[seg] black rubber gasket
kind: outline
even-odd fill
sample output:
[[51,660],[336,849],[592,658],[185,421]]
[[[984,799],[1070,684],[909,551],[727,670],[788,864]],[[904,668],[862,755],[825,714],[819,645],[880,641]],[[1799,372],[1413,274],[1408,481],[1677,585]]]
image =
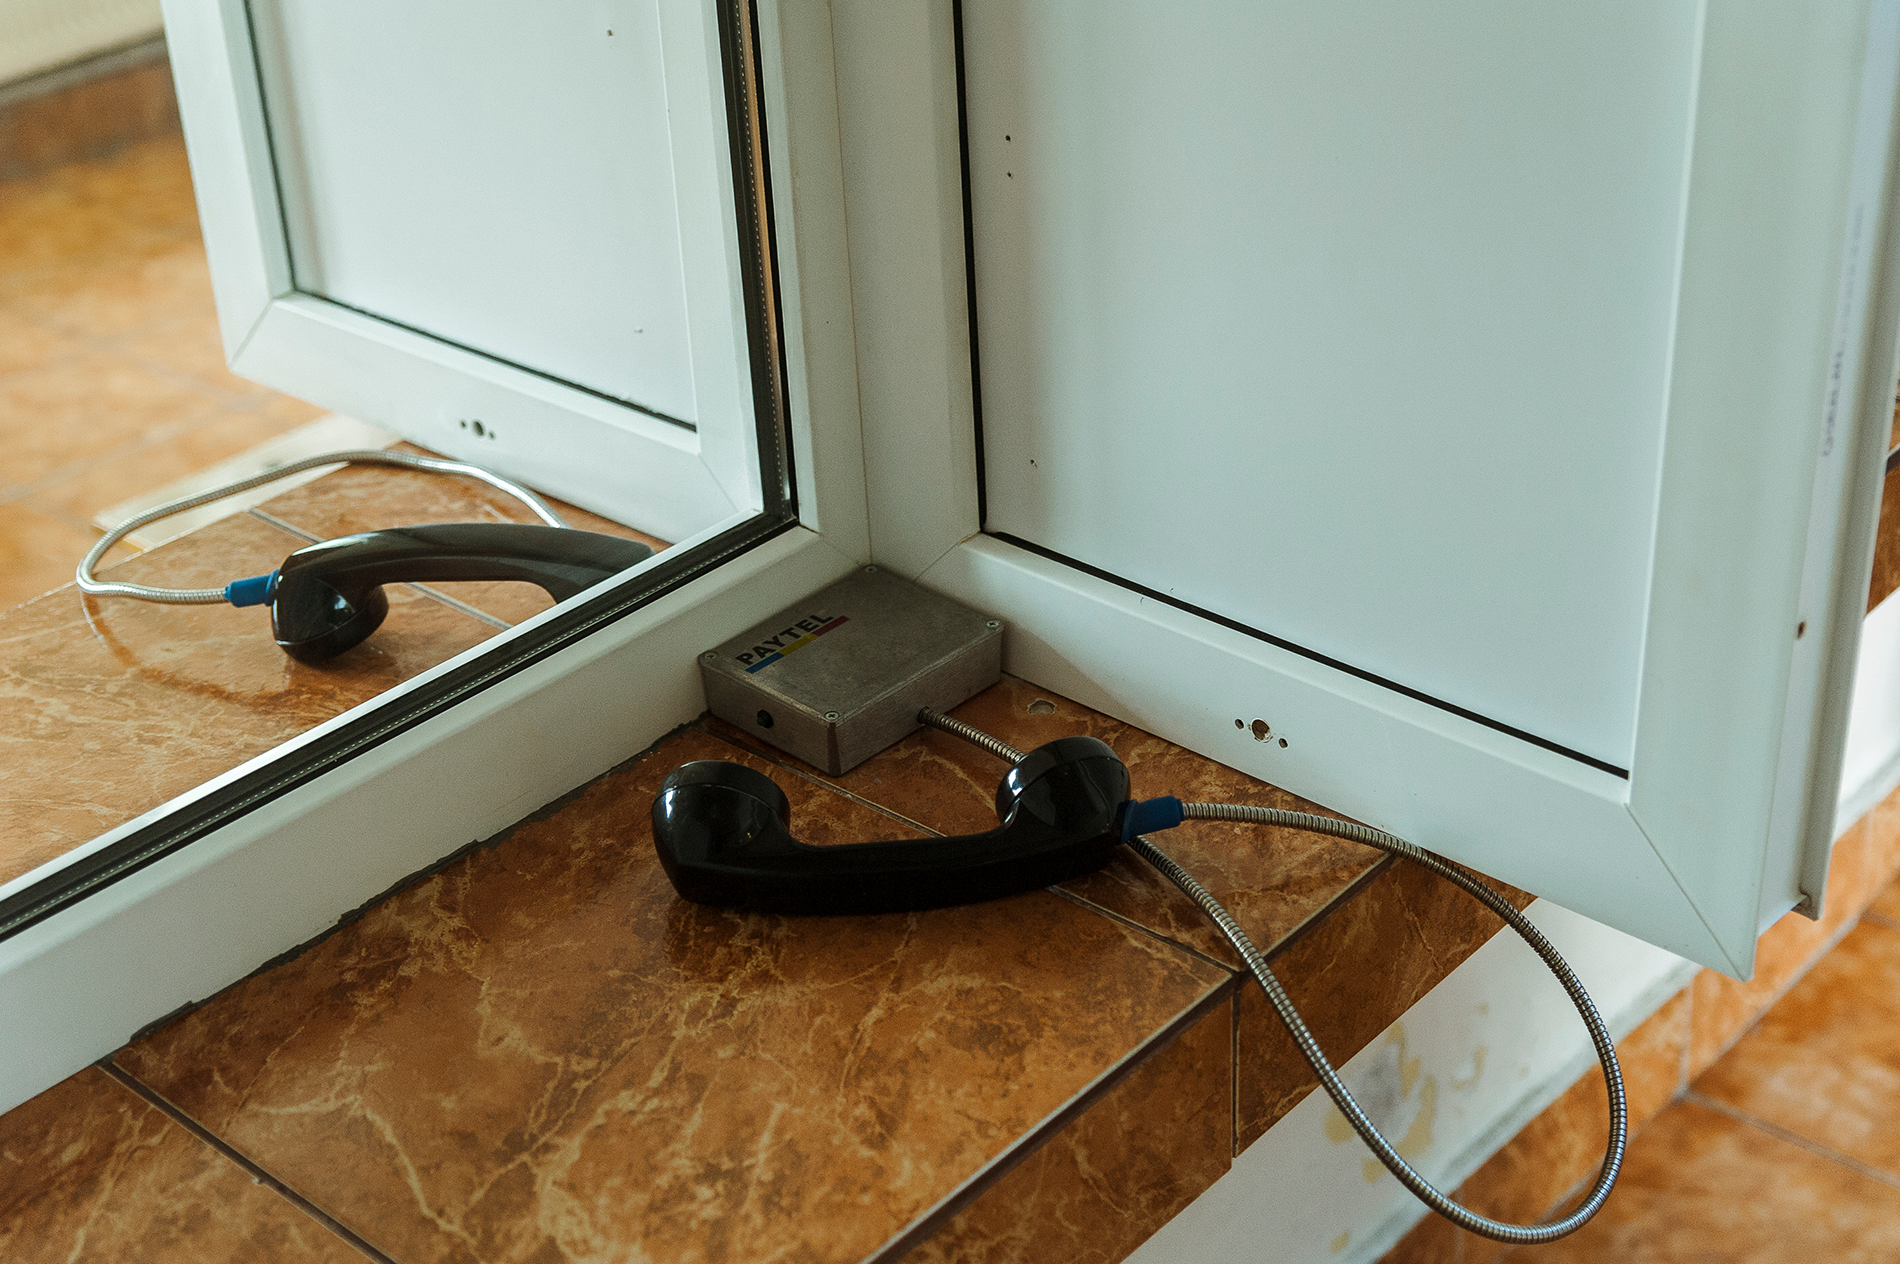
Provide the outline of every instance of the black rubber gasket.
[[1629,770],[1502,722],[1249,625],[1143,585],[1057,551],[1013,535],[991,531],[990,536],[1037,555],[1248,636],[1494,730],[1628,781]]

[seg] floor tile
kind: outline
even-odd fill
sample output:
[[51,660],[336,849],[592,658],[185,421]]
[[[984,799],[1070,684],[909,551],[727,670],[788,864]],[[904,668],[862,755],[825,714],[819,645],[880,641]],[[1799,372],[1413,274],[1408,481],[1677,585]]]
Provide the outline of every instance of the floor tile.
[[[87,599],[68,587],[0,615],[0,768],[0,883],[11,879],[263,752],[495,634],[494,627],[393,586],[390,613],[383,627],[366,642],[320,667],[297,663],[275,647],[265,607],[159,605],[124,599]],[[274,569],[299,541],[246,515],[223,520],[104,572],[105,577],[172,587],[209,587]]]
[[1667,1109],[1632,1144],[1618,1187],[1596,1218],[1572,1236],[1544,1246],[1519,1248],[1505,1257],[1512,1264],[1682,1264],[1685,1260],[1703,1264],[1885,1264],[1900,1257],[1900,1190],[1704,1107],[1683,1101]]
[[13,287],[46,271],[129,256],[139,250],[153,250],[168,241],[164,233],[133,229],[110,208],[88,201],[59,180],[43,178],[19,181],[0,181],[0,305]]
[[113,355],[89,350],[38,368],[0,377],[0,442],[6,448],[5,478],[10,485],[22,485],[83,467],[83,463],[135,451],[226,411],[222,401]]
[[1893,1123],[1900,1115],[1900,930],[1864,922],[1819,962],[1732,1049],[1694,1083],[1697,1092],[1900,1178],[1900,1140]]
[[175,132],[134,142],[106,156],[65,165],[55,177],[83,203],[104,207],[133,229],[191,238],[200,236],[196,201],[182,134]]
[[181,430],[136,451],[90,463],[66,477],[40,488],[26,502],[47,512],[62,515],[70,522],[91,527],[94,514],[149,489],[190,475],[290,431],[298,424],[289,418],[253,409],[240,412],[221,412],[196,425]]
[[[149,241],[129,240],[103,267],[100,260],[81,257],[0,287],[0,303],[57,329],[98,337],[116,337],[160,322],[215,313],[203,243],[191,238],[155,237]],[[91,215],[89,208],[77,207],[72,214]]]
[[[39,367],[76,353],[82,349],[82,344],[70,336],[53,331],[32,322],[17,314],[0,309],[0,376]],[[10,475],[0,470],[0,486],[10,480]]]
[[1900,788],[1890,793],[1863,818],[1869,867],[1875,878],[1871,888],[1876,894],[1900,876]]
[[1900,879],[1889,883],[1869,905],[1868,912],[1889,920],[1900,926]]
[[1231,1168],[1232,1002],[1217,1005],[1184,1034],[1140,1066],[1076,1120],[908,1254],[904,1264],[1116,1264]]
[[[237,986],[118,1055],[120,1065],[405,1264],[476,1259],[492,1264],[571,1257],[678,1260],[858,1260],[923,1215],[1139,1047],[1229,983],[1225,971],[1047,891],[966,908],[885,917],[781,918],[704,909],[675,898],[652,853],[649,806],[664,774],[680,760],[744,753],[691,729],[554,812],[383,903],[294,959]],[[800,831],[817,844],[892,836],[892,819],[780,770]]]
[[1766,1012],[1783,990],[1823,951],[1844,917],[1847,901],[1837,900],[1826,909],[1827,920],[1820,923],[1790,912],[1777,921],[1758,941],[1755,974],[1748,982],[1737,981],[1708,969],[1701,972],[1693,983],[1695,996],[1688,1072],[1692,1080],[1707,1069]]
[[1464,1235],[1454,1224],[1438,1215],[1428,1213],[1380,1259],[1379,1264],[1466,1264],[1463,1258]]
[[113,341],[113,349],[159,373],[182,378],[185,383],[237,404],[260,402],[271,394],[268,389],[229,371],[216,316],[211,312],[196,312],[139,329]]
[[[537,523],[541,521],[514,498],[477,481],[454,475],[355,465],[274,498],[258,507],[273,517],[322,540],[387,527],[446,522],[498,522]],[[509,624],[518,623],[552,606],[554,601],[532,583],[458,582],[433,584],[429,587]],[[549,502],[570,526],[641,541],[658,552],[668,543],[559,501]],[[438,455],[405,443],[399,450],[425,455]]]
[[[1379,861],[1380,852],[1353,843],[1295,831],[1196,821],[1157,836],[1154,841],[1207,886],[1263,948],[1270,949]],[[1192,801],[1252,803],[1327,814],[1324,809],[1022,680],[1009,677],[954,709],[953,715],[1023,751],[1069,735],[1093,735],[1110,745],[1128,766],[1136,798],[1170,794]],[[994,792],[1008,765],[971,744],[937,730],[921,730],[833,781],[841,787],[944,834],[979,832],[996,827]],[[1063,884],[1063,889],[1223,962],[1238,966],[1238,957],[1202,912],[1134,854],[1125,851],[1101,872]],[[755,735],[733,726],[725,730],[811,776],[822,773],[758,742]]]
[[221,1264],[360,1264],[363,1257],[343,1240],[97,1068],[89,1068],[0,1117],[0,1257],[12,1264],[70,1264],[74,1261],[217,1261]]
[[75,567],[97,539],[96,534],[31,506],[17,502],[0,504],[0,613],[72,581]]
[[[1501,927],[1499,921],[1459,889],[1410,865],[1372,877],[1382,855],[1369,847],[1301,832],[1207,822],[1190,824],[1156,837],[1156,843],[1208,886],[1275,961],[1288,951],[1282,978],[1335,1063],[1345,1061]],[[1078,732],[1105,740],[1128,763],[1136,797],[1175,793],[1189,800],[1256,803],[1324,813],[1324,809],[1023,681],[1009,677],[955,709],[951,714],[1022,750]],[[924,729],[833,781],[842,788],[941,833],[973,832],[994,827],[994,790],[1005,768],[1001,761],[956,737]],[[1250,1144],[1318,1084],[1257,988],[1248,988],[1241,1001],[1237,1102],[1241,1146]],[[1239,959],[1197,908],[1133,855],[1125,852],[1099,873],[1061,885],[1061,889],[1218,960],[1235,965]],[[1287,941],[1361,881],[1368,885],[1350,898],[1351,916],[1333,908],[1311,944]],[[791,757],[759,745],[750,732],[714,721],[719,730],[810,776],[822,775]],[[1505,889],[1521,908],[1531,897]]]

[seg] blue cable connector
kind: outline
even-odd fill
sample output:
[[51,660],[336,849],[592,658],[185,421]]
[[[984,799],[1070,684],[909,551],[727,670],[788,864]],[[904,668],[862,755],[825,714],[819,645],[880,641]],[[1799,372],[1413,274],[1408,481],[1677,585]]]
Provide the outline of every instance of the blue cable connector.
[[234,607],[244,607],[271,603],[280,573],[274,571],[266,575],[236,580],[227,585],[224,590],[224,597]]
[[1170,829],[1182,824],[1186,818],[1182,801],[1176,796],[1163,796],[1144,801],[1129,801],[1122,815],[1121,838],[1125,843],[1138,835]]

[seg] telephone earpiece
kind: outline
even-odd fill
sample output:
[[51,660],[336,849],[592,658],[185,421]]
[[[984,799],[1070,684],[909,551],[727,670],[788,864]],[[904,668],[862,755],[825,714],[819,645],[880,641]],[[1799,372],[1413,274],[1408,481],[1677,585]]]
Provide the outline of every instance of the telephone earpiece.
[[254,590],[227,594],[234,604],[271,603],[274,636],[279,646],[301,662],[320,662],[363,642],[381,623],[389,610],[382,586],[389,583],[477,580],[520,580],[536,584],[559,602],[653,555],[646,544],[598,533],[548,526],[482,523],[415,526],[368,532],[325,541],[292,553],[274,575],[239,582],[256,586]]
[[1122,812],[1129,799],[1129,772],[1110,747],[1093,737],[1060,738],[1029,753],[1011,768],[996,792],[998,827],[983,834],[825,846],[801,844],[789,832],[789,802],[772,779],[739,764],[713,760],[688,763],[669,773],[652,808],[655,844],[663,867],[679,895],[694,902],[760,911],[805,914],[857,914],[905,911],[977,902],[1028,891],[1080,876],[1104,866],[1121,843]]

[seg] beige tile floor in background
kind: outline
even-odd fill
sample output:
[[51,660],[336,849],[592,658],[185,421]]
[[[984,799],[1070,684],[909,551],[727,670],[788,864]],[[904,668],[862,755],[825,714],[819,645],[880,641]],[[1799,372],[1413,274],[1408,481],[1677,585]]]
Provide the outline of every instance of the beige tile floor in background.
[[106,158],[66,165],[0,185],[0,608],[11,607],[71,580],[74,566],[98,535],[89,520],[98,510],[234,455],[319,416],[319,409],[240,379],[226,371],[182,139],[176,134],[136,143]]

